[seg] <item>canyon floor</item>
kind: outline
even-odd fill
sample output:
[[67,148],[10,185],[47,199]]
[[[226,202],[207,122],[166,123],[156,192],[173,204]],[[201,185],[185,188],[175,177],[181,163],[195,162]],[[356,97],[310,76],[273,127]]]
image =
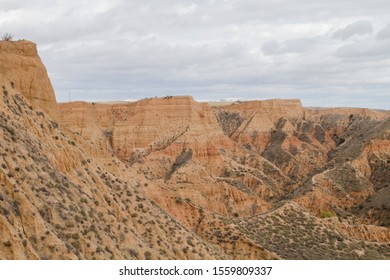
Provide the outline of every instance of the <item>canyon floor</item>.
[[92,103],[84,102],[58,103],[45,68],[39,57],[34,43],[27,41],[0,42],[0,80],[2,94],[0,104],[0,259],[390,259],[390,111],[355,108],[304,108],[299,100],[266,100],[225,103],[199,103],[189,96],[168,96],[161,98],[148,98],[133,102]]

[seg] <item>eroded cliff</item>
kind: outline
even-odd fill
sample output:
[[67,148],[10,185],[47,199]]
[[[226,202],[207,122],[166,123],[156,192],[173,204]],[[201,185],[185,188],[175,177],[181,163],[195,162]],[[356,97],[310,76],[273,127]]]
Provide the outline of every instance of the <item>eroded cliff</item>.
[[8,90],[5,88],[11,88],[20,92],[30,103],[35,109],[44,111],[53,117],[57,117],[57,107],[55,95],[45,67],[39,57],[36,44],[29,41],[24,40],[20,41],[0,41],[0,83],[3,87],[3,91]]

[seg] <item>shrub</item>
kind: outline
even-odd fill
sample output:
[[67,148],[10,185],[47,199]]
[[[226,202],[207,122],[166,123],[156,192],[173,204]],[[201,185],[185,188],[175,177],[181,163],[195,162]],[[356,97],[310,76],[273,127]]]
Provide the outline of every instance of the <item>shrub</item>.
[[151,260],[152,258],[152,253],[150,251],[146,251],[144,254],[145,258],[145,260]]
[[335,216],[337,214],[333,211],[329,210],[325,210],[321,212],[320,215],[321,218],[330,218]]
[[5,41],[12,41],[12,40],[14,36],[13,35],[9,33],[5,33],[4,35],[3,33],[2,40]]
[[103,135],[107,138],[111,138],[113,135],[113,130],[107,129],[103,131]]
[[34,244],[37,244],[37,240],[38,242],[36,235],[31,235],[29,238],[30,242]]
[[72,241],[71,244],[74,249],[78,252],[80,251],[81,247],[80,241],[78,240],[74,241]]
[[20,216],[21,212],[20,210],[19,203],[18,201],[14,200],[12,204],[12,208],[14,213],[16,216]]

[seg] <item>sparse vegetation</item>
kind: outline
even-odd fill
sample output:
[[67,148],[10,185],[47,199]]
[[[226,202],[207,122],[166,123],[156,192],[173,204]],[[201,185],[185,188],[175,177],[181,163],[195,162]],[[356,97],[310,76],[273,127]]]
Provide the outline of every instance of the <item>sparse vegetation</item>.
[[1,40],[6,41],[12,41],[14,36],[10,33],[6,33],[2,35]]
[[334,211],[328,210],[324,210],[320,213],[320,217],[323,218],[330,218],[336,216],[336,213]]

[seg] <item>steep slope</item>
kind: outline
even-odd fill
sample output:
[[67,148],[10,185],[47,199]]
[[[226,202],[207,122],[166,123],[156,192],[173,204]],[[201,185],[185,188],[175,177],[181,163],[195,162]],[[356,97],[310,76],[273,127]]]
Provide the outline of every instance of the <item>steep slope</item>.
[[[95,151],[82,139],[74,135],[69,135],[43,113],[32,110],[22,96],[9,89],[7,94],[3,94],[0,103],[1,162],[0,175],[0,231],[2,238],[0,246],[0,259],[43,259],[50,258],[70,259],[79,258],[84,259],[163,258],[174,259],[199,258],[203,259],[228,257],[221,253],[217,253],[215,249],[187,230],[153,202],[138,192],[138,186],[146,179],[131,172],[126,165],[104,153],[107,160],[96,160],[88,151]],[[191,240],[196,249],[185,250],[187,240]]]
[[[344,141],[328,155],[330,159],[303,187],[298,189],[294,196],[309,208],[315,208],[317,212],[325,209],[323,208],[333,208],[343,210],[356,206],[375,193],[379,190],[388,186],[389,178],[390,175],[387,162],[390,158],[390,149],[388,136],[388,132],[390,128],[390,117],[381,121],[377,121],[363,117],[358,117],[351,121],[349,125],[343,133],[337,137]],[[301,191],[307,192],[303,195]],[[309,201],[312,206],[308,205]]]
[[[337,218],[327,219],[321,219],[310,214],[306,209],[295,203],[289,202],[280,207],[275,210],[241,221],[239,224],[243,231],[250,235],[255,240],[269,250],[276,252],[283,258],[288,259],[390,259],[390,244],[382,241],[388,240],[390,236],[389,231],[384,230],[376,230],[372,228],[364,226],[352,226],[345,222],[340,222]],[[369,239],[374,242],[366,241],[364,235]],[[355,231],[363,234],[358,235]],[[376,232],[377,236],[372,233]]]

